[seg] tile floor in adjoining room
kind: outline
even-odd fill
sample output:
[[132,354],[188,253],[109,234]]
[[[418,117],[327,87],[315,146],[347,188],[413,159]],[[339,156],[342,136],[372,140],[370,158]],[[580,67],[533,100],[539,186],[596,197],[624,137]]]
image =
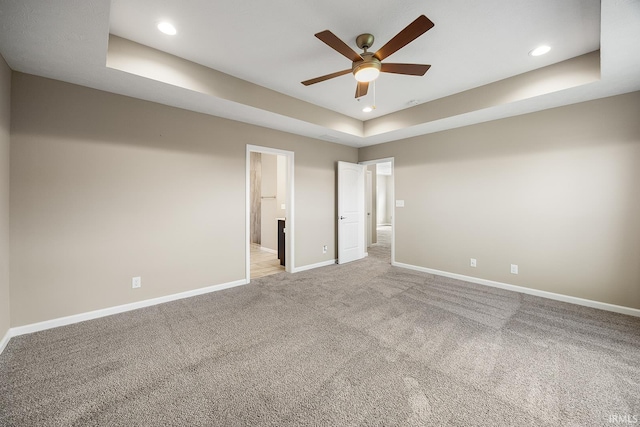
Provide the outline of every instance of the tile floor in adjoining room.
[[[250,254],[251,279],[254,279],[286,271],[284,267],[280,265],[280,261],[277,257],[277,254],[264,250],[259,244],[251,243]],[[372,245],[368,249],[369,255],[390,260],[390,250],[391,230],[391,226],[377,226],[377,243]]]
[[285,270],[284,266],[281,266],[276,254],[263,250],[259,244],[251,244],[250,257],[251,279],[262,277],[277,273],[284,272]]

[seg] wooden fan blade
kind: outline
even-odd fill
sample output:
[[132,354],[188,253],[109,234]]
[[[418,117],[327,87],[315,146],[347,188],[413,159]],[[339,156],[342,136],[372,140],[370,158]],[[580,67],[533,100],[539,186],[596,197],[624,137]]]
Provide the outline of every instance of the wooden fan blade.
[[329,30],[326,30],[319,33],[315,34],[315,36],[326,44],[333,49],[347,58],[352,61],[361,61],[362,57],[357,53],[350,48],[349,46],[336,36]]
[[347,69],[345,70],[344,70],[333,73],[312,79],[306,81],[300,82],[304,85],[307,86],[327,80],[343,75],[353,72],[352,71],[351,69]]
[[366,95],[368,91],[369,83],[370,82],[358,82],[357,85],[356,89],[355,98],[358,98]]
[[421,76],[425,74],[429,69],[432,65],[416,64],[390,63],[383,63],[381,66],[381,72],[400,74],[409,75]]
[[418,37],[423,34],[434,26],[434,23],[425,16],[421,15],[415,20],[401,31],[381,48],[373,55],[381,61],[403,47],[410,43]]

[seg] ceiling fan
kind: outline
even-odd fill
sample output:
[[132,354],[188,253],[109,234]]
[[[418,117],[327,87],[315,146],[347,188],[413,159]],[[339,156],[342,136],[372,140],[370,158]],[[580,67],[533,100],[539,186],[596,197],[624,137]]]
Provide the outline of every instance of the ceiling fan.
[[435,24],[425,16],[421,15],[401,31],[375,53],[368,52],[374,41],[374,36],[370,34],[361,34],[356,39],[356,45],[365,51],[361,54],[357,53],[330,31],[326,30],[314,35],[336,51],[352,61],[352,69],[347,69],[312,79],[301,82],[303,85],[307,86],[350,73],[354,74],[357,84],[355,98],[361,97],[367,94],[369,83],[377,78],[381,72],[420,76],[424,75],[432,65],[396,63],[382,63],[383,60],[408,44],[432,28]]

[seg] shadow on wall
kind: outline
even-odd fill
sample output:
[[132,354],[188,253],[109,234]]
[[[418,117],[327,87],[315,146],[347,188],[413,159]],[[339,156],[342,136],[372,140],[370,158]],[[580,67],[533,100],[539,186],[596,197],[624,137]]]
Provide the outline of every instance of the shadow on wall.
[[[524,156],[552,151],[562,151],[616,144],[637,144],[640,133],[640,123],[637,119],[637,115],[640,110],[640,98],[636,93],[576,104],[542,111],[430,134],[375,146],[383,156],[395,156],[402,167],[438,163],[461,162],[486,158],[494,159],[499,157]],[[610,138],[610,129],[616,129],[616,138]],[[615,110],[616,114],[600,115],[601,112]],[[623,108],[618,107],[621,100],[627,105]],[[360,149],[365,153],[374,147]]]
[[[259,133],[261,140],[282,141],[283,133],[260,127],[133,98],[92,89],[54,80],[13,72],[13,91],[21,93],[12,104],[12,133],[35,136],[41,135],[66,141],[78,140],[85,144],[122,145],[131,147],[191,154],[208,154],[215,153],[215,157],[226,162],[237,162],[237,170],[244,170],[245,158],[244,143],[238,143],[239,139],[252,140]],[[21,118],[42,117],[43,120],[23,122]],[[65,99],[65,109],[58,105],[59,99]],[[89,95],[91,104],[86,103]],[[284,137],[294,139],[293,135]]]

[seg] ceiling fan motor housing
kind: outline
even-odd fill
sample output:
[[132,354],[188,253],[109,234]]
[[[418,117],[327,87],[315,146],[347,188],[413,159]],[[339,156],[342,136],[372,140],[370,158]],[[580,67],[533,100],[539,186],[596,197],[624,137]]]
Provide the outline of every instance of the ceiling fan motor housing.
[[373,44],[374,40],[374,36],[371,34],[360,34],[356,39],[356,45],[361,49],[365,50],[365,53]]

